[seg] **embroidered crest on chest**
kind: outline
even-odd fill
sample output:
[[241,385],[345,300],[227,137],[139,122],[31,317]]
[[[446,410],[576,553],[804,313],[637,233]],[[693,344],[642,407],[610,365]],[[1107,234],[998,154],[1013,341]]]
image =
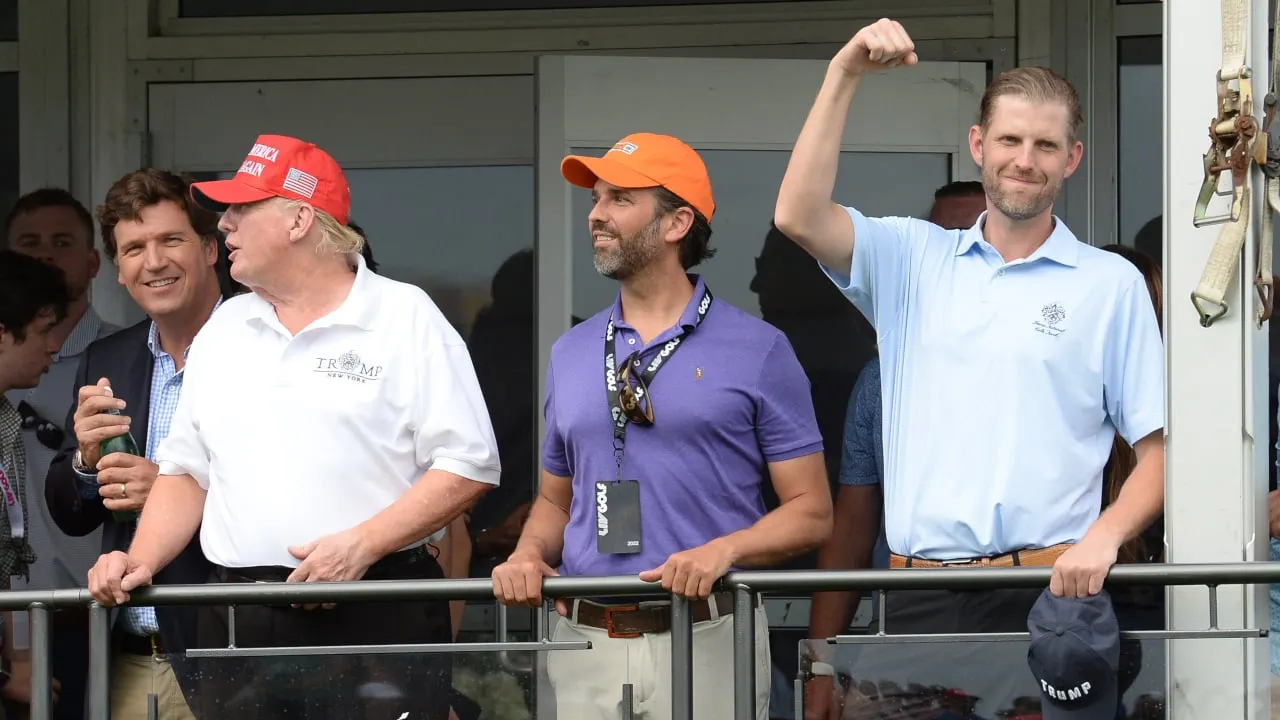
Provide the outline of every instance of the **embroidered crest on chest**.
[[1066,329],[1065,324],[1067,317],[1065,309],[1060,302],[1051,302],[1042,306],[1039,319],[1033,321],[1033,328],[1038,332],[1054,337],[1062,334]]

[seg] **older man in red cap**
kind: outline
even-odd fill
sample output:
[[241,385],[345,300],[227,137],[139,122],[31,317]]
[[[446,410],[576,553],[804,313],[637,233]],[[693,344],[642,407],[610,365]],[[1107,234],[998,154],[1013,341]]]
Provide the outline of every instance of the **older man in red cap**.
[[[341,168],[325,151],[292,137],[261,135],[232,179],[192,185],[193,198],[220,212],[234,277],[254,292],[227,300],[191,345],[184,388],[169,435],[157,450],[159,473],[129,551],[103,555],[89,574],[90,592],[103,605],[120,604],[177,555],[197,529],[216,583],[343,581],[443,577],[426,541],[499,481],[500,465],[488,414],[464,343],[423,290],[370,273],[361,258],[362,237],[347,227],[351,195]],[[252,676],[262,679],[248,705],[308,717],[349,718],[394,711],[410,718],[447,718],[451,674],[448,654],[418,654],[385,662],[335,655],[264,679],[259,661],[202,673],[215,687],[203,687],[191,701],[197,717],[225,717]],[[434,601],[314,606],[240,607],[236,611],[234,643],[243,648],[365,644],[449,643],[451,636],[447,602]],[[230,640],[226,610],[208,607],[199,617],[199,646],[226,647]]]

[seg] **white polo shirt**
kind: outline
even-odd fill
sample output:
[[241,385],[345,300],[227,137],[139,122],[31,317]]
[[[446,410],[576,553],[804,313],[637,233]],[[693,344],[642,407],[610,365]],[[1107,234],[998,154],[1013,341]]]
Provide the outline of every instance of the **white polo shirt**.
[[894,554],[942,560],[985,556],[1079,540],[1099,514],[1104,469],[1116,429],[1130,444],[1164,427],[1164,352],[1153,306],[1142,274],[1124,257],[1079,242],[1058,218],[1050,238],[1030,257],[1006,263],[982,235],[983,214],[971,229],[950,231],[912,217],[869,218],[848,207],[855,229],[855,251],[849,272],[823,270],[876,327],[880,350],[884,445],[884,500],[887,543]]
[[395,502],[429,469],[444,470],[478,482],[499,484],[500,460],[486,407],[464,342],[422,289],[373,274],[357,256],[357,276],[344,304],[294,336],[279,323],[272,305],[253,293],[228,299],[194,339],[185,371],[185,385],[169,435],[156,451],[161,474],[191,474],[207,492],[200,538],[209,561],[227,567],[298,565],[287,549],[358,525]]

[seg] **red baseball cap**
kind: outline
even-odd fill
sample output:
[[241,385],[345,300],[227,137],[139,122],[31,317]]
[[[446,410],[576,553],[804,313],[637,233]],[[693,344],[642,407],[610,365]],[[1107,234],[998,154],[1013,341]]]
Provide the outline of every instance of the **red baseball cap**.
[[217,212],[224,211],[228,205],[251,203],[277,197],[305,202],[327,213],[345,226],[348,222],[350,207],[350,190],[343,171],[333,158],[314,144],[282,135],[260,135],[235,176],[230,179],[193,183],[191,187],[192,198],[201,205]]
[[630,189],[662,187],[681,198],[710,221],[714,213],[715,207],[710,180],[705,165],[695,150],[675,137],[649,133],[635,133],[620,140],[601,157],[567,156],[562,160],[561,171],[564,178],[573,185],[591,189],[598,178],[619,188]]

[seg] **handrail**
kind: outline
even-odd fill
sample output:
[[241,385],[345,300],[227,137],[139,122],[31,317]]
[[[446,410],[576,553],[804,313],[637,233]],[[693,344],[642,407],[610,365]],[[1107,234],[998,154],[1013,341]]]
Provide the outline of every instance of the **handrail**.
[[[1051,579],[1050,567],[966,567],[962,572],[952,568],[834,571],[734,571],[717,583],[717,589],[735,593],[734,661],[739,673],[735,680],[735,717],[754,718],[754,613],[758,594],[847,590],[960,590],[1046,587]],[[424,600],[481,600],[494,598],[490,579],[458,579],[152,586],[132,592],[130,604],[148,606],[265,604]],[[48,613],[59,608],[91,606],[90,719],[107,719],[107,672],[110,642],[106,608],[96,604],[86,589],[0,591],[0,610],[31,610],[33,680],[32,720],[47,720],[51,711],[49,679],[50,654]],[[1209,564],[1150,564],[1116,565],[1108,575],[1109,582],[1123,585],[1208,586],[1210,590],[1210,628],[1217,628],[1216,586],[1280,583],[1280,562],[1240,562]],[[692,717],[692,614],[685,599],[672,595],[672,682],[673,718]],[[547,598],[630,596],[669,596],[658,584],[642,581],[636,576],[554,577],[544,579],[543,594]],[[551,650],[555,644],[542,639],[529,645]],[[431,651],[449,650],[448,646],[432,647]]]
[[[260,604],[411,600],[416,599],[477,600],[494,598],[490,579],[458,579],[194,585],[170,585],[134,590],[130,605],[154,605]],[[854,590],[895,590],[1028,588],[1048,586],[1052,569],[1041,567],[966,567],[961,573],[952,568],[922,568],[904,572],[897,570],[780,570],[731,572],[718,583],[719,589],[731,591],[742,587],[760,593]],[[1262,562],[1118,565],[1111,570],[1107,579],[1116,584],[1166,586],[1260,584],[1280,583],[1280,563]],[[668,595],[659,585],[631,576],[601,577],[549,577],[543,581],[543,594],[548,598]],[[93,600],[86,588],[43,591],[28,590],[0,592],[0,610],[24,609],[35,602],[53,608],[88,606]]]
[[[836,571],[818,570],[742,571],[729,574],[724,580],[727,588],[747,587],[757,592],[812,592],[842,590],[924,590],[937,589],[962,590],[1048,587],[1053,569],[1046,567],[965,567],[960,571],[956,568],[915,568],[908,572],[891,569]],[[1263,584],[1280,583],[1280,562],[1240,562],[1235,563],[1177,564],[1127,564],[1114,566],[1108,575],[1108,581],[1116,584],[1169,586]]]

